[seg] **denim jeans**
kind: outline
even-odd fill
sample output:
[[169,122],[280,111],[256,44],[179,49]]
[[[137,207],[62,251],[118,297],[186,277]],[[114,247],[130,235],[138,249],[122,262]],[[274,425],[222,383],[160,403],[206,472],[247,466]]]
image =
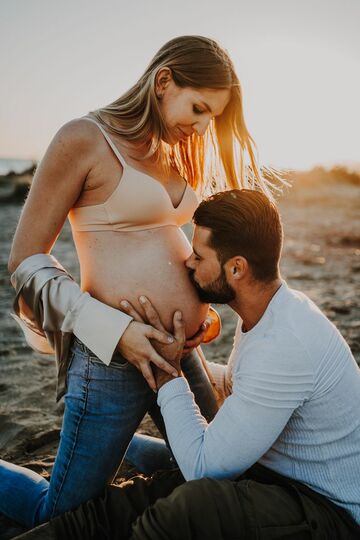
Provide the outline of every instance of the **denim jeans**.
[[135,433],[126,452],[125,459],[135,467],[138,472],[150,476],[156,471],[163,470],[169,470],[177,468],[177,464],[168,444],[162,439],[146,435]]
[[[116,352],[109,366],[104,364],[75,337],[71,351],[71,355],[67,377],[67,391],[64,398],[65,407],[59,447],[51,476],[50,482],[31,470],[0,460],[0,512],[27,527],[32,527],[62,513],[75,508],[83,502],[100,495],[107,484],[111,483],[114,478],[136,429],[147,411],[151,413],[160,430],[165,433],[163,421],[156,402],[156,394],[151,390],[140,372],[124,358]],[[204,415],[210,420],[216,413],[217,408],[210,384],[196,354],[194,352],[183,360],[182,369],[189,382],[198,404]]]

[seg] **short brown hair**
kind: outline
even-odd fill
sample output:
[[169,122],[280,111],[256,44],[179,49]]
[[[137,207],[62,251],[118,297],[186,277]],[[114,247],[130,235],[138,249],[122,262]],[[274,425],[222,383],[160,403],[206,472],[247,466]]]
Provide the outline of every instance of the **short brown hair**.
[[208,244],[216,251],[219,262],[223,265],[231,258],[237,255],[242,256],[248,261],[255,279],[268,282],[278,277],[278,267],[282,245],[283,233],[281,219],[275,204],[268,199],[263,193],[257,191],[245,189],[235,189],[218,193],[203,201],[196,210],[193,218],[194,224],[211,229],[211,234]]

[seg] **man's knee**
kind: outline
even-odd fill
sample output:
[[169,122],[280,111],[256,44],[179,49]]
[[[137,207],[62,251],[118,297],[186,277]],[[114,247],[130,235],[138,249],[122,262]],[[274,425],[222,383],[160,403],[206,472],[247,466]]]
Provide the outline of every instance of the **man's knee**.
[[219,481],[205,478],[188,482],[176,488],[168,497],[158,500],[153,506],[149,507],[137,521],[133,529],[133,540],[153,539],[184,540],[196,537],[201,538],[232,538],[234,531],[245,530],[245,525],[237,495],[232,482],[227,480]]

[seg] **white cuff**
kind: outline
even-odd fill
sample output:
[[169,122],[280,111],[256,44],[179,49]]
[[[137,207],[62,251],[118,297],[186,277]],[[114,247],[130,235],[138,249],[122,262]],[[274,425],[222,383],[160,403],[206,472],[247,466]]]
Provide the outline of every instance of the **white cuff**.
[[76,337],[85,345],[102,361],[107,365],[109,365],[116,347],[121,337],[131,321],[132,317],[93,298],[89,295],[87,300],[77,315],[73,330]]

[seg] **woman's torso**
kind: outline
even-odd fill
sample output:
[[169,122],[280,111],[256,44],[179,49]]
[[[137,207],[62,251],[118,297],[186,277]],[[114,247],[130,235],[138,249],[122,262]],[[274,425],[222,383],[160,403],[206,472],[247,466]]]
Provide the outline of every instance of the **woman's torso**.
[[[122,148],[122,165],[97,126],[87,120],[82,120],[87,123],[97,141],[93,164],[79,198],[70,213],[70,217],[81,270],[81,287],[93,296],[109,305],[118,308],[122,299],[127,299],[139,309],[138,297],[142,294],[148,296],[158,311],[166,327],[170,330],[173,312],[178,308],[182,311],[186,325],[186,336],[191,336],[198,330],[206,315],[208,306],[200,302],[196,292],[190,281],[184,263],[191,253],[191,247],[179,226],[184,216],[189,220],[196,206],[196,200],[191,189],[176,171],[172,171],[166,181],[160,171],[157,163],[135,162],[128,156],[125,161],[126,149]],[[112,135],[112,142],[116,144],[115,153],[121,146],[121,142]],[[120,214],[127,214],[125,226]],[[128,222],[131,215],[137,216],[133,222]],[[155,219],[159,207],[159,224]],[[109,220],[105,217],[110,213]],[[146,223],[146,213],[149,219]]]

